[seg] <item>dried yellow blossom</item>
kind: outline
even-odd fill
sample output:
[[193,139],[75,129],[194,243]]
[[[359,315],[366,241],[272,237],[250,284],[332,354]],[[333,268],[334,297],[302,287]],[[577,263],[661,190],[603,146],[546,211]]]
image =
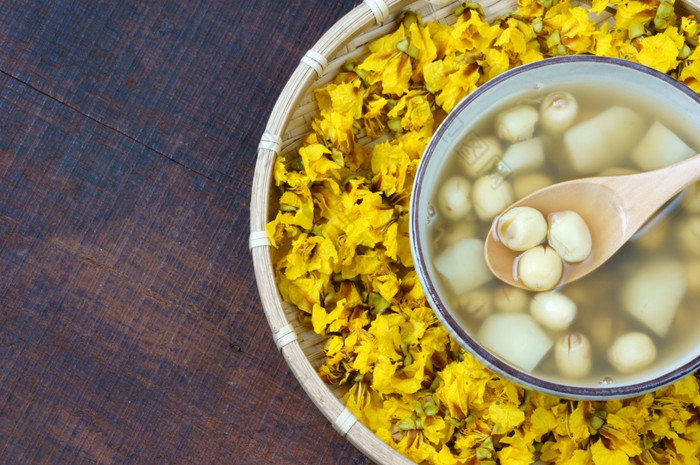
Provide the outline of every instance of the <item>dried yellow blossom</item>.
[[[631,59],[676,77],[692,89],[700,93],[700,50],[695,47],[700,29],[694,16],[677,16],[670,0],[613,0],[614,24],[595,25],[596,16],[608,7],[607,1],[593,0],[590,10],[566,0],[518,0],[517,13],[487,23],[477,3],[466,3],[459,7],[455,24],[424,23],[417,13],[405,12],[395,30],[369,44],[366,58],[346,65],[333,82],[314,91],[319,114],[311,123],[313,133],[302,140],[295,155],[277,158],[272,169],[279,207],[266,227],[272,246],[277,281],[281,296],[300,310],[300,319],[325,338],[325,358],[317,371],[324,381],[348,387],[343,399],[348,409],[377,436],[420,465],[472,465],[481,464],[528,465],[537,460],[545,464],[596,465],[639,464],[700,464],[700,387],[695,374],[657,391],[634,398],[594,402],[565,400],[521,388],[495,375],[458,346],[430,309],[417,278],[410,251],[408,201],[418,164],[434,130],[462,98],[496,75],[514,67],[554,55],[586,53]],[[360,143],[364,134],[374,141],[370,144]]]
[[606,447],[606,446],[601,438],[590,447],[593,463],[596,465],[615,465],[628,463],[630,457],[623,451]]
[[500,35],[500,28],[496,25],[489,24],[482,16],[472,9],[468,9],[464,14],[460,15],[457,22],[454,26],[451,33],[452,39],[447,50],[448,55],[459,53],[466,54],[464,53],[474,52],[478,53],[489,48]]
[[684,43],[684,38],[678,32],[677,28],[673,27],[668,27],[663,33],[640,38],[637,43],[639,48],[639,53],[635,56],[638,62],[662,72],[666,73],[675,68],[679,62],[677,58],[680,50]]
[[535,448],[530,437],[526,437],[521,431],[516,431],[513,435],[502,438],[500,442],[504,447],[497,452],[497,456],[501,464],[518,465],[531,465],[534,460],[534,452]]
[[550,53],[554,54],[575,53],[585,53],[590,51],[593,43],[593,38],[596,33],[595,25],[589,20],[588,11],[582,7],[573,7],[569,2],[562,2],[557,4],[547,11],[544,16],[543,22],[546,28],[552,31],[548,38],[547,43]]
[[426,127],[432,127],[433,119],[433,114],[430,103],[426,95],[417,95],[408,100],[408,102],[405,113],[401,119],[401,125],[405,130],[414,131],[420,131],[421,128]]
[[443,59],[424,66],[425,83],[433,90],[438,93],[436,97],[436,103],[449,113],[459,101],[475,89],[481,78],[481,73],[479,67],[474,58],[467,55],[449,55]]
[[700,27],[696,18],[691,16],[685,16],[681,18],[680,27],[681,31],[685,34],[686,39],[692,39],[697,38],[700,33]]
[[536,407],[529,418],[530,424],[528,430],[532,433],[535,440],[540,440],[545,435],[554,430],[559,425],[559,420],[550,409],[548,409],[541,407]]
[[369,97],[365,104],[365,111],[362,116],[364,123],[364,129],[369,136],[376,139],[386,128],[384,121],[387,111],[388,99],[375,94]]
[[500,431],[504,433],[508,433],[523,423],[525,419],[525,415],[523,411],[519,409],[518,405],[507,403],[495,402],[490,405],[488,409],[488,419],[498,426]]
[[525,19],[530,19],[537,18],[541,17],[544,13],[545,9],[543,5],[543,2],[535,0],[517,0],[518,12],[521,17]]
[[361,80],[356,79],[346,83],[333,83],[324,88],[318,89],[315,92],[319,110],[323,112],[337,112],[341,114],[350,116],[358,120],[362,114],[363,102],[363,92]]
[[378,190],[382,191],[387,195],[391,195],[403,191],[406,185],[406,178],[409,166],[411,162],[409,155],[405,152],[401,146],[390,142],[384,142],[374,147],[372,155],[371,168],[373,175],[372,183],[377,186]]
[[617,11],[615,15],[615,28],[624,31],[628,31],[628,36],[631,39],[641,36],[645,31],[648,26],[653,20],[656,13],[656,9],[653,3],[630,0],[619,3],[617,6]]
[[334,172],[342,166],[342,160],[331,160],[332,152],[322,144],[314,143],[305,146],[299,149],[299,153],[310,181],[313,182],[333,177]]
[[679,77],[679,80],[694,91],[700,93],[700,60],[695,60],[683,68]]
[[314,120],[312,126],[321,140],[327,141],[330,146],[344,153],[349,153],[353,151],[354,137],[354,119],[352,114],[337,112],[339,111],[329,111],[322,114],[323,116]]

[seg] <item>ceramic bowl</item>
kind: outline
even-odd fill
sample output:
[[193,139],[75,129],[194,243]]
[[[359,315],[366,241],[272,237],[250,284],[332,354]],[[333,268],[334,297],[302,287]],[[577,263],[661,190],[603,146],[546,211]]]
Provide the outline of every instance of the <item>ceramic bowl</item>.
[[[526,99],[533,94],[544,95],[551,89],[568,89],[588,83],[604,85],[622,85],[634,95],[653,95],[660,106],[679,116],[685,127],[678,129],[689,145],[696,148],[700,147],[700,97],[685,86],[670,77],[646,67],[625,60],[587,56],[570,56],[547,59],[515,68],[496,77],[479,87],[458,104],[437,129],[422,158],[414,181],[411,200],[410,238],[415,267],[427,299],[442,323],[462,347],[496,373],[521,385],[561,397],[581,399],[602,399],[628,397],[655,390],[687,375],[700,367],[700,331],[696,340],[669,354],[660,349],[657,357],[662,363],[652,370],[642,370],[634,374],[608,373],[586,380],[571,380],[543,369],[524,370],[500,357],[480,344],[475,337],[477,322],[471,328],[449,303],[451,290],[441,282],[429,255],[432,247],[431,230],[440,217],[433,200],[446,162],[467,136],[477,130],[481,118],[513,99]],[[508,173],[489,172],[495,179]],[[581,310],[577,318],[587,318]]]

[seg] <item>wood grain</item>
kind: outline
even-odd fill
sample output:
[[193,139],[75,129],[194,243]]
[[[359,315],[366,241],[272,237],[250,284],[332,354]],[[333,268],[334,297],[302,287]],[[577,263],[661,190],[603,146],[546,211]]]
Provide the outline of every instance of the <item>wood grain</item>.
[[0,228],[0,459],[2,464],[366,464],[370,461],[339,436],[306,396],[275,347],[257,295],[247,243],[250,189],[258,141],[279,92],[304,53],[333,23],[356,4],[352,1],[194,0],[144,1],[5,1],[0,7]]

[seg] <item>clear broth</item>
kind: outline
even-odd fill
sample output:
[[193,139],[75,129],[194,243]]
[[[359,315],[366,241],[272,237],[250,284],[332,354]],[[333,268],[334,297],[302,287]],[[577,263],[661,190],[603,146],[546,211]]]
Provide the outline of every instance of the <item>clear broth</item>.
[[[700,325],[695,324],[695,318],[700,312],[700,294],[687,289],[668,333],[662,338],[623,309],[620,296],[623,285],[640,266],[650,260],[665,257],[679,261],[687,269],[691,262],[700,262],[700,256],[683,249],[677,238],[678,226],[681,222],[700,213],[688,213],[680,205],[676,205],[641,235],[629,243],[600,269],[574,283],[555,289],[571,298],[577,305],[577,317],[566,331],[553,331],[543,328],[554,342],[565,333],[582,332],[593,344],[593,364],[588,376],[574,381],[583,384],[607,384],[641,376],[657,371],[691,350],[697,350],[700,339]],[[659,121],[695,150],[700,146],[700,136],[687,121],[680,118],[660,99],[633,94],[623,87],[606,84],[590,84],[552,88],[533,92],[502,105],[487,114],[475,125],[468,135],[495,136],[494,120],[501,111],[522,103],[529,103],[539,110],[539,102],[552,91],[561,90],[574,94],[578,102],[579,112],[574,125],[590,118],[613,106],[623,106],[633,110],[645,120],[645,132],[653,122]],[[656,358],[652,364],[635,373],[621,374],[608,362],[606,354],[615,337],[630,331],[640,331],[650,336],[656,345]],[[563,154],[562,138],[550,138],[545,144],[545,162],[541,167],[511,174],[506,166],[494,167],[486,175],[502,175],[506,182],[517,182],[518,177],[537,173],[547,175],[554,183],[584,176],[575,172]],[[470,236],[483,240],[489,233],[492,221],[481,221],[474,215],[473,207],[467,219],[453,222],[441,217],[439,212],[429,226],[429,242],[432,246],[431,259],[436,258],[444,248],[445,230],[458,227],[458,223],[469,223],[474,234]],[[455,318],[475,337],[483,319],[473,317],[457,310],[456,298],[442,276],[436,272],[435,278],[442,294],[448,298],[448,307]],[[557,372],[552,348],[534,368],[533,373],[564,383],[572,381]],[[452,153],[442,168],[436,186],[440,186],[447,178],[463,172],[457,161],[457,153]],[[611,335],[607,343],[595,343],[599,336],[592,327],[593,321],[612,318]],[[640,171],[628,154],[622,162],[604,168],[620,171]],[[494,279],[478,289],[486,289],[492,297],[506,285]],[[535,137],[544,133],[538,124],[535,131]],[[437,187],[430,205],[436,205]],[[501,140],[503,152],[510,143]],[[475,180],[464,174],[472,186]],[[656,237],[657,245],[649,247]],[[529,314],[529,306],[523,311]],[[530,298],[536,293],[530,292]]]

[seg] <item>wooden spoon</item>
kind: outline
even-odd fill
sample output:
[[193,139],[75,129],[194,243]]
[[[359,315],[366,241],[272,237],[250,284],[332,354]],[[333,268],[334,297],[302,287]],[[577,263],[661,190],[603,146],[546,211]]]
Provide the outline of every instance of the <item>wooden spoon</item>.
[[[566,265],[559,286],[585,276],[603,264],[619,249],[666,203],[689,185],[700,179],[700,153],[690,158],[664,168],[639,174],[615,176],[583,178],[555,184],[537,191],[512,204],[506,211],[518,206],[528,206],[539,210],[546,218],[550,213],[567,210],[574,210],[584,219],[590,229],[592,241],[592,251],[589,257],[581,263]],[[485,258],[488,266],[496,277],[504,282],[524,289],[528,289],[516,276],[514,261],[520,253],[510,250],[499,241],[496,232],[497,217],[485,242]]]

